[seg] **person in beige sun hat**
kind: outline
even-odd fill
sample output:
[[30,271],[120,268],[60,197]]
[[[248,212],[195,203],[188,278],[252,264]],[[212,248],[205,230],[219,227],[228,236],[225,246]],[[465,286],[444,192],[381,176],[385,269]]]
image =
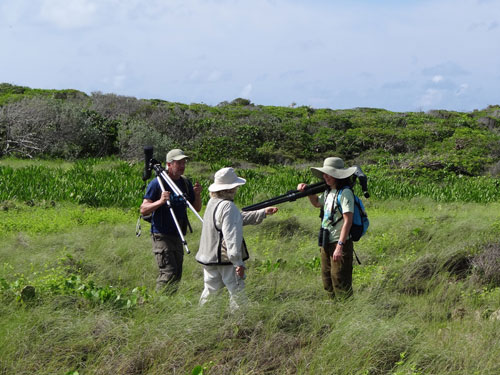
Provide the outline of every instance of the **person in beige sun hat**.
[[244,291],[245,265],[244,261],[249,257],[243,237],[243,226],[250,224],[259,224],[267,217],[278,211],[277,207],[269,207],[259,210],[247,212],[241,212],[234,203],[234,198],[239,187],[246,183],[245,179],[238,177],[232,167],[226,167],[217,171],[214,176],[214,182],[209,186],[210,198],[205,211],[199,249],[195,257],[198,262],[203,265],[204,273],[204,288],[199,301],[200,305],[205,304],[212,295],[217,293],[225,286],[230,294],[230,307],[232,311],[238,309],[247,300]]
[[351,177],[356,171],[356,167],[344,168],[344,162],[341,158],[335,157],[329,157],[324,160],[323,167],[311,167],[312,174],[317,177],[323,179],[323,173],[328,174],[328,175],[337,179],[345,179]]
[[[321,243],[321,274],[324,288],[332,298],[337,297],[348,297],[352,295],[352,269],[354,248],[349,233],[353,222],[354,204],[354,194],[351,189],[352,183],[351,178],[358,168],[354,167],[346,168],[342,159],[338,157],[329,157],[325,159],[322,167],[310,167],[313,175],[324,180],[328,186],[327,190],[319,195],[308,195],[310,202],[314,207],[323,208],[323,214],[319,239]],[[300,183],[296,189],[303,192],[308,186],[304,183]]]
[[227,168],[223,168],[218,171],[214,176],[214,182],[208,188],[209,192],[216,192],[224,190],[230,190],[234,188],[245,184],[246,180],[242,178],[237,176],[233,168],[228,166]]

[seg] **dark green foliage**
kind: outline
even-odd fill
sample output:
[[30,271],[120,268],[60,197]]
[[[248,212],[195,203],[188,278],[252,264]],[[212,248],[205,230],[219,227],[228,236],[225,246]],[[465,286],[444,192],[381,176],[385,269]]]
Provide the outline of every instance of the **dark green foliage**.
[[193,159],[215,162],[221,159],[238,160],[262,164],[285,164],[306,161],[321,161],[325,156],[337,155],[353,163],[388,165],[402,171],[409,169],[414,171],[441,170],[459,175],[475,176],[489,172],[496,173],[500,156],[500,107],[494,106],[470,113],[436,110],[425,113],[416,112],[396,113],[381,109],[361,108],[346,110],[319,109],[303,106],[297,108],[253,105],[248,99],[238,98],[214,107],[202,104],[181,104],[156,99],[144,100],[111,94],[93,93],[89,96],[74,90],[37,90],[4,83],[0,85],[0,155],[31,157],[39,156],[72,158],[116,155],[129,160],[141,160],[144,145],[152,145],[164,155],[170,148],[179,147],[190,153]]
[[230,102],[232,103],[229,104],[233,105],[246,106],[251,105],[251,101],[247,99],[241,98],[237,98]]
[[120,121],[106,118],[94,110],[86,109],[82,111],[85,118],[85,132],[83,136],[86,138],[85,147],[81,152],[84,156],[107,156],[115,154],[118,152],[117,142],[118,132]]

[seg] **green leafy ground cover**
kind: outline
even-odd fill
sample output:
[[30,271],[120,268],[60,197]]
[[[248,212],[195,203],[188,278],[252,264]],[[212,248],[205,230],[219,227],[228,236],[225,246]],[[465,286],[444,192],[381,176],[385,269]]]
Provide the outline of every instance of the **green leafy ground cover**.
[[[140,205],[146,184],[142,180],[143,164],[126,162],[113,159],[85,159],[69,165],[65,162],[46,161],[38,160],[26,166],[24,161],[6,159],[0,162],[0,202],[14,200],[33,205],[37,202],[44,202],[49,205],[53,202],[70,202],[93,207],[111,207],[132,208]],[[369,177],[369,191],[379,199],[410,199],[416,197],[425,197],[441,202],[474,202],[481,203],[496,202],[500,200],[500,181],[498,177],[490,176],[466,176],[444,171],[418,171],[403,169],[392,169],[386,166],[367,165],[362,167]],[[195,181],[199,181],[204,188],[202,198],[205,204],[208,200],[207,188],[212,182],[215,171],[222,167],[231,165],[235,166],[241,176],[253,182],[242,187],[237,198],[238,203],[244,206],[284,194],[290,190],[294,190],[299,182],[313,183],[319,181],[311,176],[307,163],[300,166],[254,166],[227,161],[214,164],[194,163],[187,168],[188,177]],[[356,193],[362,194],[357,184]],[[4,210],[9,208],[4,205]],[[309,164],[317,166],[321,164]]]
[[[2,197],[0,220],[0,374],[319,374],[499,374],[500,340],[500,203],[496,195],[480,194],[466,200],[467,194],[487,188],[495,179],[460,177],[440,180],[429,174],[429,182],[434,180],[436,193],[426,198],[425,179],[417,175],[408,185],[392,186],[390,171],[367,170],[372,198],[365,200],[371,222],[369,232],[355,247],[362,263],[354,268],[355,297],[346,301],[329,301],[322,290],[319,272],[319,252],[315,242],[319,223],[318,212],[304,199],[280,205],[280,212],[257,226],[244,228],[251,255],[246,287],[251,303],[245,311],[230,315],[226,293],[202,309],[197,304],[203,285],[201,266],[195,262],[193,255],[186,255],[184,275],[178,295],[164,297],[154,292],[156,271],[148,234],[135,237],[137,209],[142,191],[140,165],[92,161],[62,166],[57,164],[19,165],[11,161],[2,162],[2,194],[16,190],[16,196]],[[310,176],[306,170],[262,168],[238,170],[248,179],[247,192],[242,189],[239,206],[280,194]],[[84,177],[104,197],[93,204],[71,198],[65,185]],[[190,164],[192,176],[207,185],[217,165]],[[121,185],[119,195],[130,198],[113,198],[101,170],[108,172],[108,179],[131,180]],[[186,237],[192,253],[197,252],[201,224],[193,216],[194,233]],[[36,199],[20,198],[22,180],[33,177],[31,194],[42,191]],[[274,192],[261,188],[281,184]],[[65,184],[51,182],[66,177]],[[50,183],[56,193],[43,186]],[[147,232],[148,224],[143,222],[143,231]]]

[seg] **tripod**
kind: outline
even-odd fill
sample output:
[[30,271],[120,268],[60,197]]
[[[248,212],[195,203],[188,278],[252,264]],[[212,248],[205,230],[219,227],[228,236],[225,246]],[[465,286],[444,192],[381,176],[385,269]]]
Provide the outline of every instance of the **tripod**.
[[[168,172],[160,166],[162,165],[154,159],[151,159],[152,168],[154,169],[158,179],[160,176],[164,179],[176,196],[181,197],[184,202],[198,218],[203,224],[203,219],[194,208],[187,198],[186,194],[178,187],[168,174]],[[163,192],[164,190],[163,186],[161,182],[159,178],[158,180]]]
[[[158,161],[152,158],[153,151],[153,147],[144,147],[145,157],[145,169],[143,175],[143,181],[147,181],[151,176],[151,171],[155,170],[156,178],[161,189],[162,193],[166,191],[164,183],[165,183],[169,186],[170,190],[176,197],[180,197],[184,204],[189,207],[202,223],[204,221],[189,201],[186,195],[175,183]],[[171,204],[170,199],[167,199],[166,203],[174,222],[181,241],[187,253],[190,253],[183,233]]]

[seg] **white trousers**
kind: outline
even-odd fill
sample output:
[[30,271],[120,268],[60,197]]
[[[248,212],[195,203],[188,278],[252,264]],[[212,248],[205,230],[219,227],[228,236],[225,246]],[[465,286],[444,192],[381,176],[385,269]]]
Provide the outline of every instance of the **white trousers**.
[[225,286],[229,292],[230,300],[230,310],[234,311],[247,302],[246,295],[244,291],[245,285],[243,280],[237,276],[234,265],[215,265],[213,266],[204,266],[204,289],[201,295],[199,303],[201,305],[205,304],[212,294],[216,294]]

